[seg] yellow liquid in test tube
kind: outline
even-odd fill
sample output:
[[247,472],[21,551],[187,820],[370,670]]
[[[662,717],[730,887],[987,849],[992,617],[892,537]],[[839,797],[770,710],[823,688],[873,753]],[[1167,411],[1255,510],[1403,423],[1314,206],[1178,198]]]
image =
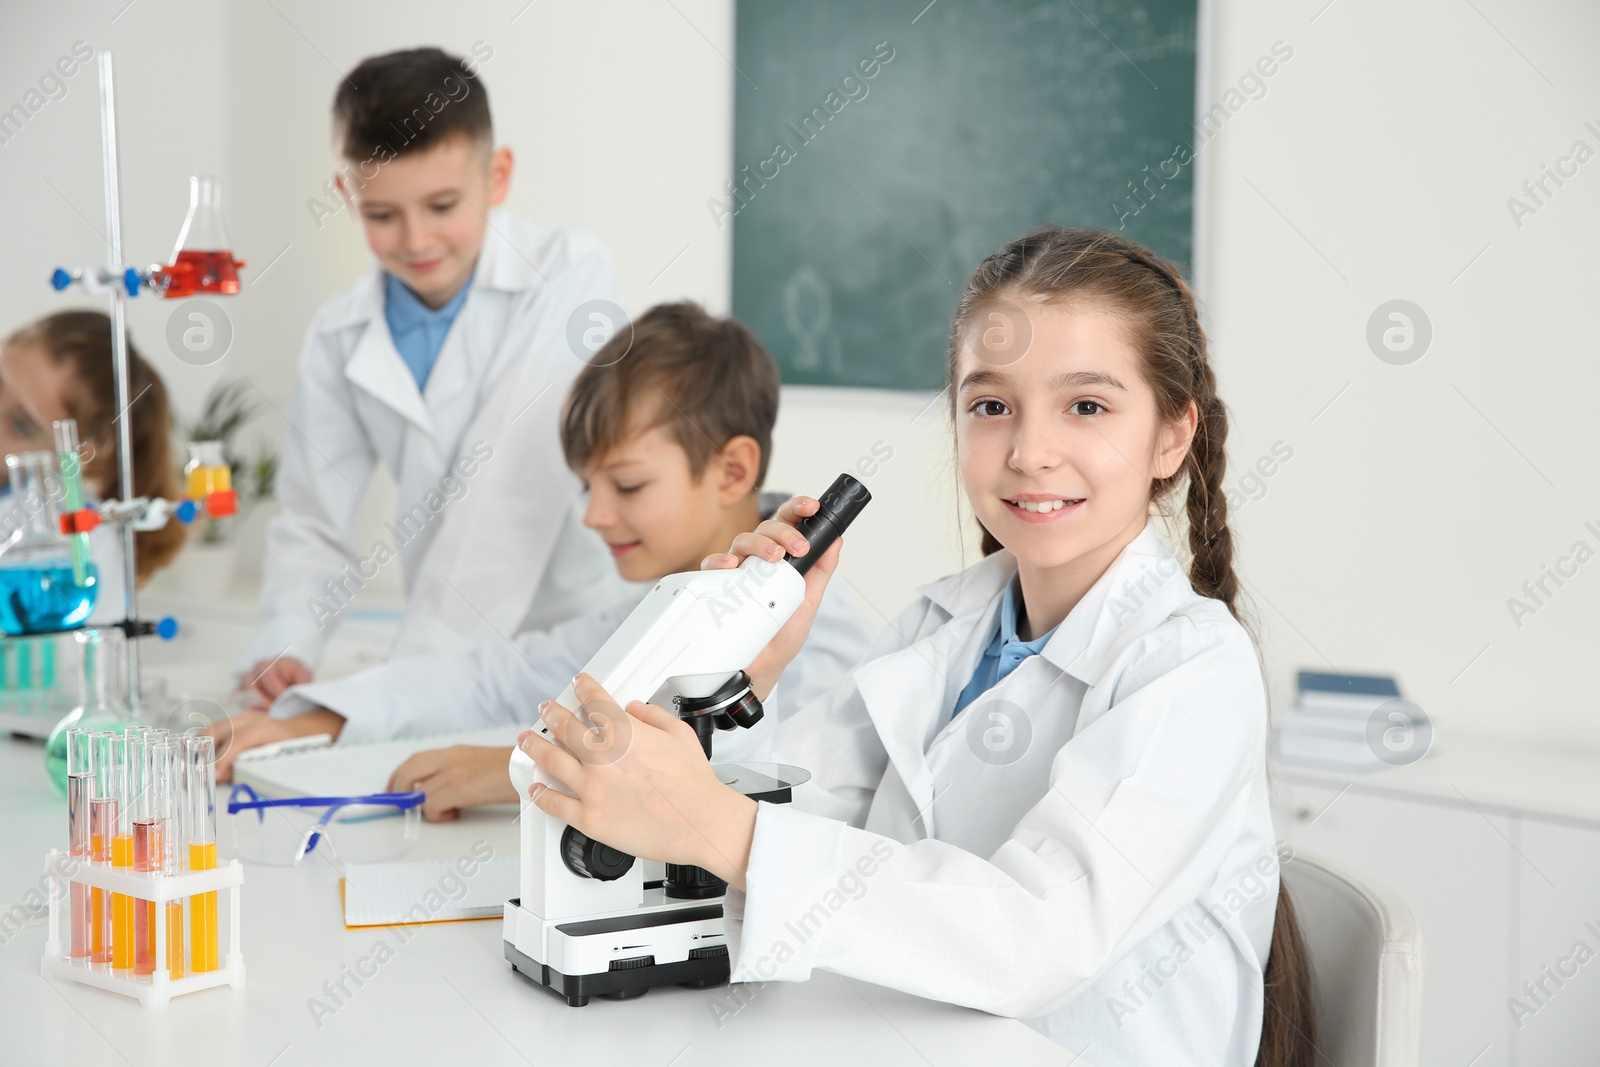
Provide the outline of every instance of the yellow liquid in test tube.
[[[112,965],[114,969],[130,969],[134,962],[134,911],[135,899],[125,894],[111,893],[112,928],[111,932],[112,952]],[[131,834],[117,834],[112,837],[112,867],[128,869],[132,867],[133,853],[133,840]]]
[[212,493],[232,490],[230,467],[224,466],[195,466],[187,472],[187,488],[189,497],[200,502]]
[[167,906],[167,964],[170,978],[175,980],[185,976],[184,918],[182,901],[168,901]]
[[[212,891],[193,895],[191,901],[191,932],[190,963],[195,974],[218,969],[218,939],[217,894]],[[189,868],[194,871],[216,869],[216,843],[190,843],[189,848]]]

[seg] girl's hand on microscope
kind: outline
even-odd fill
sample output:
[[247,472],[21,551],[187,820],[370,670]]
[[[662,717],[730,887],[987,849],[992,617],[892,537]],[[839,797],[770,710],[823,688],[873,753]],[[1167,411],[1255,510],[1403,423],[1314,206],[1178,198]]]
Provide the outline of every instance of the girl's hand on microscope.
[[535,783],[528,792],[536,807],[594,839],[642,859],[697,865],[743,890],[757,810],[756,802],[720,782],[706,758],[692,726],[660,707],[635,700],[624,712],[592,676],[580,673],[573,685],[589,725],[553,700],[540,704],[540,713],[555,741],[548,741],[532,730],[523,733],[518,742],[531,759],[568,792]]
[[[804,601],[764,650],[747,669],[757,698],[765,700],[783,672],[801,649],[812,626],[825,589],[837,565],[843,541],[842,537],[812,565],[805,577],[806,591]],[[789,555],[803,555],[809,547],[794,523],[815,513],[820,505],[815,498],[797,496],[781,505],[773,518],[763,521],[754,531],[740,534],[735,538],[729,552],[705,557],[701,564],[702,569],[736,569],[751,555],[776,563]]]

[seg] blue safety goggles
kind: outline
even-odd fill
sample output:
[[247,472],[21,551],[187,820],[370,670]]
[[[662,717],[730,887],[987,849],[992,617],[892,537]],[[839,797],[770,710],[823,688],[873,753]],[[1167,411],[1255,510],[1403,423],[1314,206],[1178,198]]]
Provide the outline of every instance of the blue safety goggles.
[[418,835],[425,792],[378,793],[365,795],[266,799],[245,783],[234,784],[227,807],[236,855],[247,861],[277,866],[294,866],[320,847],[333,863],[370,862],[394,858],[408,850]]

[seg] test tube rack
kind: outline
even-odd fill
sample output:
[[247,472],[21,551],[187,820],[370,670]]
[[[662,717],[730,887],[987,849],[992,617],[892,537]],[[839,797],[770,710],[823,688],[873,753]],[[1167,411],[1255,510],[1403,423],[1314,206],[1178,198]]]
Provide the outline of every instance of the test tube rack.
[[[46,857],[46,876],[48,880],[48,933],[41,964],[44,978],[58,977],[133,997],[145,1008],[165,1008],[173,997],[224,985],[241,990],[245,983],[245,968],[240,946],[240,897],[244,870],[237,859],[213,869],[174,874],[140,872],[94,864],[52,848]],[[228,898],[228,949],[215,970],[196,973],[186,970],[185,976],[173,980],[165,968],[157,966],[151,976],[71,957],[62,936],[62,901],[67,900],[72,882],[161,904],[212,891],[226,891]],[[155,907],[154,944],[162,951],[167,944],[166,907]]]

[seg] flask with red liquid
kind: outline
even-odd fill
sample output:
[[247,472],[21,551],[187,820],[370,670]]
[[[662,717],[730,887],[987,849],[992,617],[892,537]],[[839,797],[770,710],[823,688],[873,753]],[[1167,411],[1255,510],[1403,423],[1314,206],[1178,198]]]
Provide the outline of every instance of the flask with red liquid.
[[179,298],[207,292],[231,295],[239,292],[238,270],[246,264],[235,259],[222,216],[220,183],[213,176],[201,175],[190,178],[191,199],[187,215],[179,235],[171,264],[157,269],[155,279],[157,291],[166,298]]

